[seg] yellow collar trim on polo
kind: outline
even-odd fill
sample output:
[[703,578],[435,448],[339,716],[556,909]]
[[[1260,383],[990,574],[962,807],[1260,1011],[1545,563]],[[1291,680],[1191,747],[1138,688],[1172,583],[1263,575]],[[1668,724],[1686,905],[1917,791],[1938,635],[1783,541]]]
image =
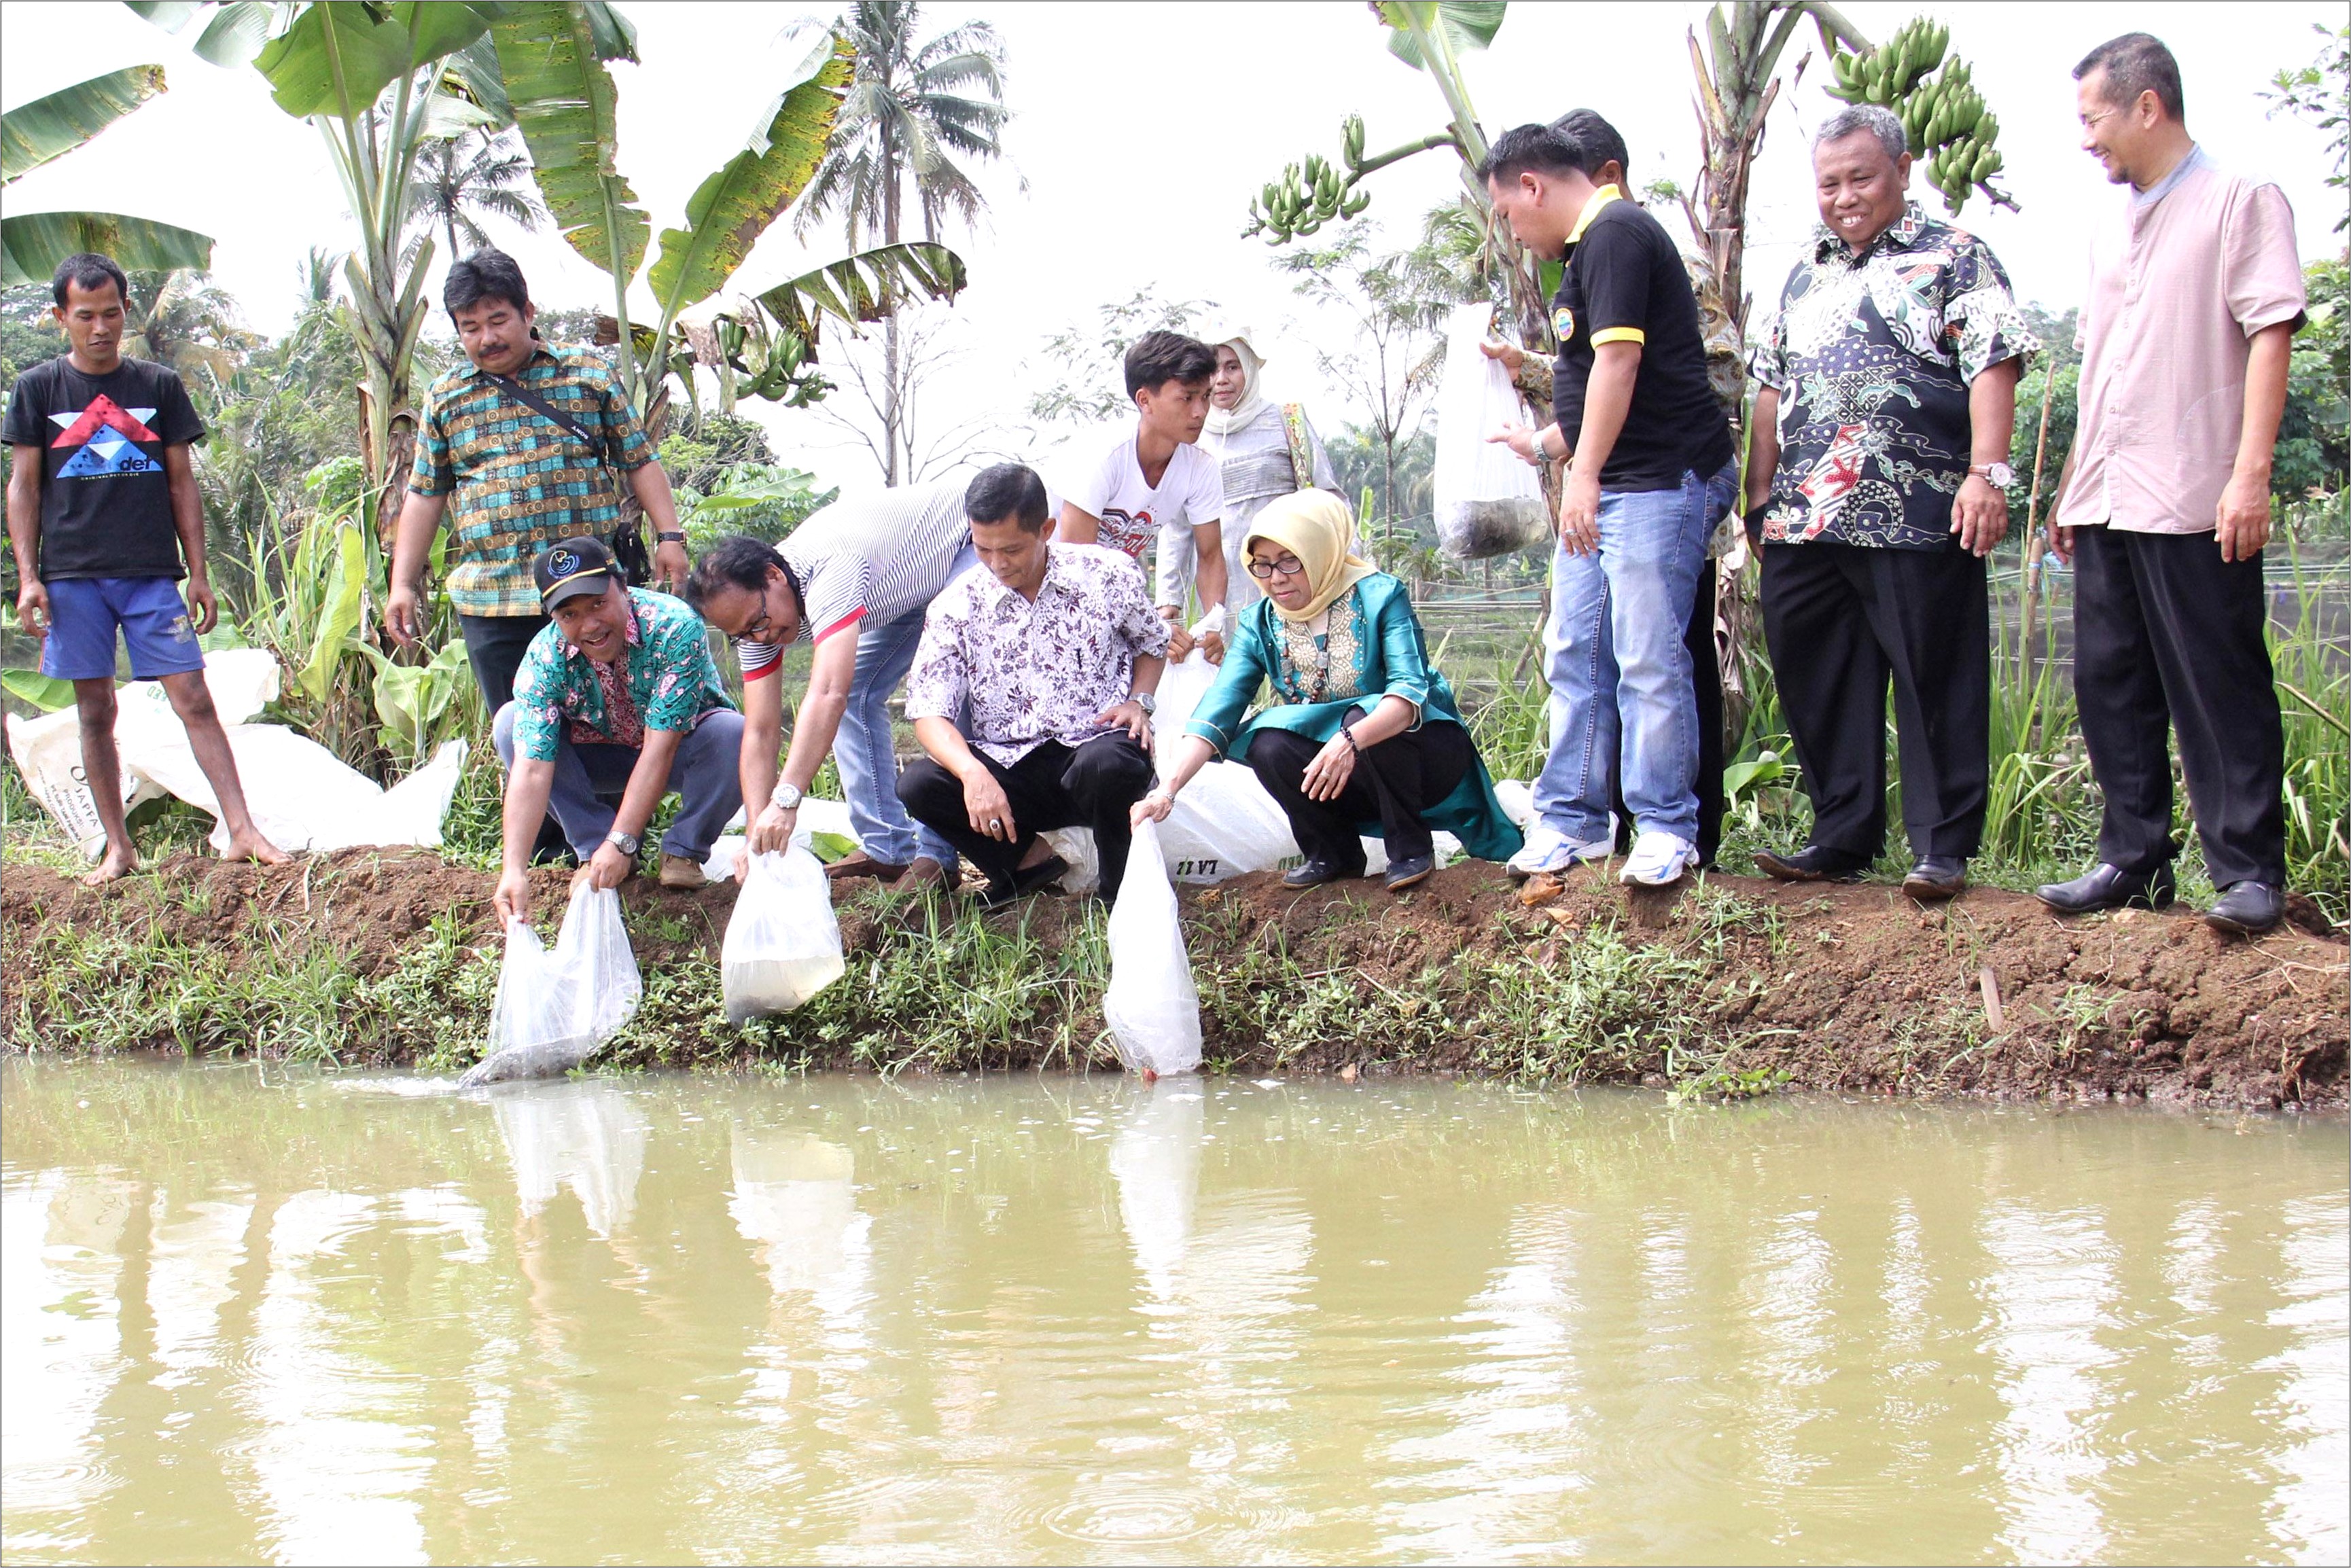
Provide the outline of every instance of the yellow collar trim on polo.
[[1598,214],[1610,204],[1624,199],[1622,191],[1616,184],[1611,183],[1599,188],[1586,204],[1566,243],[1571,246],[1578,244]]

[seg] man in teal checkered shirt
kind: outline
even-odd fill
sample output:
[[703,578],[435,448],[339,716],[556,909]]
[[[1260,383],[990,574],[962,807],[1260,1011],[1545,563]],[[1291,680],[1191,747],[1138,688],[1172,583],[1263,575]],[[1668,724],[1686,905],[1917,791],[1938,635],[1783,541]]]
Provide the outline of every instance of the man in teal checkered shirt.
[[[683,582],[689,565],[669,483],[616,376],[590,350],[551,349],[538,339],[526,281],[510,256],[486,248],[453,265],[443,296],[469,361],[434,383],[420,423],[415,463],[395,540],[386,620],[393,637],[405,643],[417,637],[423,576],[434,536],[446,517],[452,536],[445,582],[486,707],[494,714],[512,698],[516,673],[532,639],[549,622],[530,576],[533,559],[560,538],[609,536],[621,518],[614,475],[622,473],[656,531],[655,583],[671,589]],[[564,416],[559,423],[516,395],[516,385]]]

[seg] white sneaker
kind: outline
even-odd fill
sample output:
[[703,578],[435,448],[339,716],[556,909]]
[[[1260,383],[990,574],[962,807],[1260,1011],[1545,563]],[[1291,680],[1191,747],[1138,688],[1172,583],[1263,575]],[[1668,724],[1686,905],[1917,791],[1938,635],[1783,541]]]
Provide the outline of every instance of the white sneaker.
[[1613,848],[1608,841],[1581,841],[1572,840],[1556,830],[1539,822],[1528,831],[1523,848],[1507,862],[1507,871],[1514,878],[1521,881],[1540,873],[1560,874],[1583,862],[1604,859]]
[[1677,836],[1664,831],[1644,831],[1640,832],[1620,874],[1620,883],[1657,886],[1674,883],[1698,862],[1695,845]]

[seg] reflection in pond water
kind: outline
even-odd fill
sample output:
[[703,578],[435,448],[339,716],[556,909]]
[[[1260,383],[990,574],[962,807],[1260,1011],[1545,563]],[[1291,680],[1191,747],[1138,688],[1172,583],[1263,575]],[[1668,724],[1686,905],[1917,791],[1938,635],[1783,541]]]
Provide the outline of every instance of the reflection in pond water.
[[0,1500],[8,1560],[946,1559],[2299,1559],[2346,1556],[2346,1138],[2344,1122],[1798,1102],[1674,1111],[1643,1096],[1535,1096],[1492,1086],[1168,1081],[589,1080],[437,1098],[252,1067],[5,1063]]

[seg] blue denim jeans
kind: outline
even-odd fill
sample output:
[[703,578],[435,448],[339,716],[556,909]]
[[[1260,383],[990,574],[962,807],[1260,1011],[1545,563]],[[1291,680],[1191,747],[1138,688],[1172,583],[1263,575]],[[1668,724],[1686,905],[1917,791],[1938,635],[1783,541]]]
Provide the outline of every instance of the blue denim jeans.
[[1598,517],[1601,543],[1596,556],[1555,551],[1551,613],[1545,631],[1552,740],[1548,761],[1532,787],[1534,810],[1541,822],[1573,841],[1590,842],[1610,840],[1613,786],[1621,765],[1623,797],[1638,827],[1696,841],[1698,713],[1686,631],[1710,530],[1732,503],[1738,473],[1735,462],[1710,477],[1688,471],[1676,488],[1654,491],[1603,491]]
[[[852,827],[865,852],[883,862],[903,865],[920,856],[928,856],[952,871],[959,862],[949,842],[911,819],[897,793],[897,771],[888,700],[907,675],[916,656],[927,605],[886,622],[867,625],[860,633],[856,666],[833,751]],[[977,566],[977,555],[967,542],[950,570],[949,582]]]
[[[739,759],[744,722],[740,713],[720,708],[708,713],[681,739],[665,788],[682,795],[681,809],[662,839],[664,853],[704,862],[740,803]],[[615,810],[598,795],[624,789],[642,753],[636,748],[610,744],[576,745],[566,735],[559,739],[549,806],[582,863],[594,854],[614,825]],[[514,758],[515,705],[511,701],[497,710],[492,737],[501,762],[511,771]]]

